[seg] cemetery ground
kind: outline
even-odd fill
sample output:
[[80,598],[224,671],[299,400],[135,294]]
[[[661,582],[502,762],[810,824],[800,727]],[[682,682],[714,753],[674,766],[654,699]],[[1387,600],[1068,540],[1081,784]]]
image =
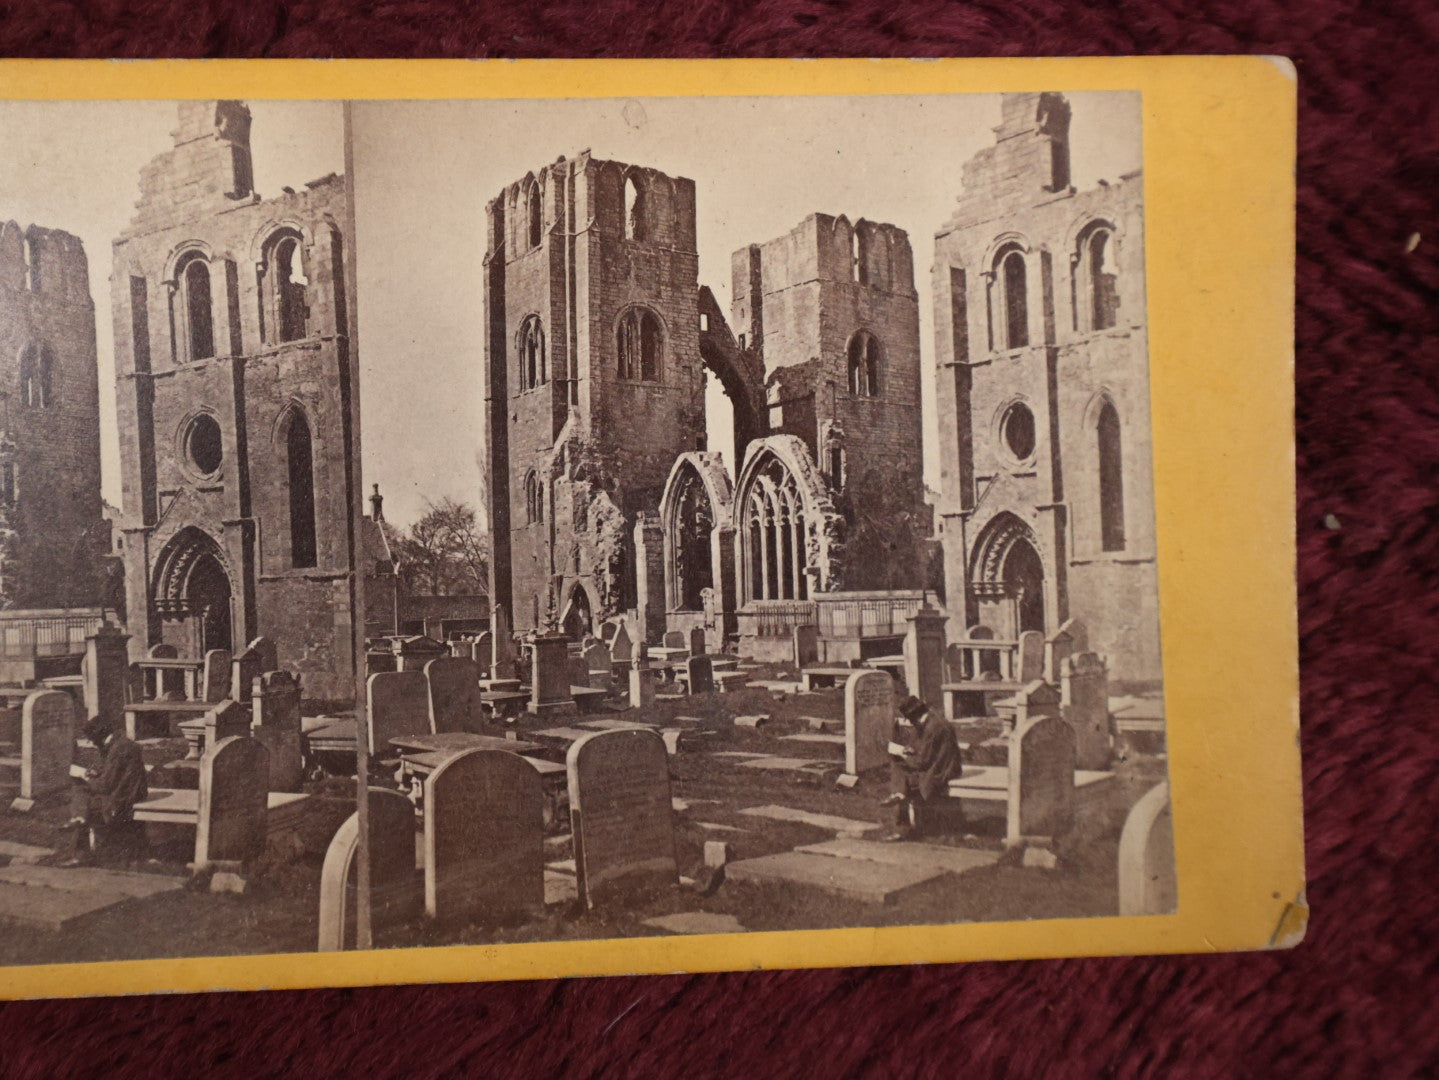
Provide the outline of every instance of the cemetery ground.
[[[706,890],[705,843],[727,843],[729,864],[838,840],[875,842],[891,829],[879,801],[888,791],[885,772],[865,776],[855,789],[835,786],[844,750],[831,739],[791,738],[843,732],[843,689],[778,692],[752,685],[732,692],[658,698],[651,706],[604,714],[612,719],[693,730],[669,759],[680,884],[587,912],[576,897],[574,854],[564,813],[545,833],[546,907],[542,916],[499,924],[431,922],[422,911],[375,929],[376,947],[601,939],[682,932],[764,931],[1115,915],[1118,906],[1116,870],[1120,832],[1130,807],[1166,773],[1163,756],[1129,751],[1114,766],[1114,777],[1078,804],[1075,828],[1056,842],[1054,868],[1026,864],[1019,851],[1005,851],[1003,811],[920,839],[927,847],[982,854],[959,872],[930,877],[878,903],[786,881],[725,880]],[[316,948],[321,865],[330,838],[354,808],[354,777],[326,776],[305,781],[309,804],[301,835],[267,851],[242,894],[213,894],[187,874],[195,832],[180,827],[150,826],[152,860],[134,870],[176,886],[153,895],[135,897],[69,922],[59,932],[0,923],[0,965],[309,951]],[[58,867],[72,852],[68,799],[51,799],[28,814],[0,811],[0,865]],[[966,765],[1004,764],[998,720],[961,726]],[[490,724],[488,732],[514,731],[529,741],[547,729],[580,727],[603,716],[574,716],[548,722],[526,717],[512,725]],[[157,766],[185,755],[183,738],[143,742],[147,764]],[[792,670],[769,665],[751,673],[750,681],[794,679]],[[733,723],[735,717],[768,716],[758,728]],[[787,758],[789,766],[757,767],[746,763]],[[394,785],[389,773],[376,771],[372,783]],[[687,915],[666,927],[651,920]],[[85,874],[56,868],[48,874]]]

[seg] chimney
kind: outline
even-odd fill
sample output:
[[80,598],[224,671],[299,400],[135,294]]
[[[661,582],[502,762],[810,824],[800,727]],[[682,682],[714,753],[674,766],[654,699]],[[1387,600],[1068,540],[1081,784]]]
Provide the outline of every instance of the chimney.
[[383,503],[383,497],[379,492],[378,484],[373,484],[373,492],[369,500],[371,505],[372,517],[374,521],[381,522],[384,520],[382,511]]

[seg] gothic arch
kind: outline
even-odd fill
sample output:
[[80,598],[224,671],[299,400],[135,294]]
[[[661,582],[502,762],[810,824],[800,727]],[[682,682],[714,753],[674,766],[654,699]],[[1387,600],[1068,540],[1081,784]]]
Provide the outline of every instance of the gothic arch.
[[792,435],[774,435],[751,444],[736,489],[734,516],[736,558],[741,600],[802,600],[837,587],[837,565],[842,545],[842,520],[835,510],[824,480],[801,439]]
[[168,541],[156,560],[152,576],[152,602],[162,619],[187,621],[192,624],[192,639],[200,655],[208,648],[230,648],[234,640],[232,619],[235,608],[234,575],[222,547],[207,533],[195,526],[186,526]]
[[1013,637],[1023,630],[1046,630],[1052,614],[1046,610],[1046,585],[1051,573],[1034,532],[1029,525],[1012,512],[1002,511],[994,516],[978,533],[972,548],[969,573],[969,591],[978,606],[999,605],[1009,626],[1002,629]]
[[732,552],[727,543],[733,517],[733,486],[718,454],[698,451],[681,454],[671,469],[660,502],[663,543],[666,606],[669,611],[703,611],[701,591],[706,588],[721,588],[730,577],[724,562]]
[[734,410],[735,463],[742,462],[750,442],[765,436],[768,420],[763,362],[757,353],[740,348],[713,294],[707,286],[700,286],[698,308],[708,325],[699,332],[700,357],[703,364],[719,381]]

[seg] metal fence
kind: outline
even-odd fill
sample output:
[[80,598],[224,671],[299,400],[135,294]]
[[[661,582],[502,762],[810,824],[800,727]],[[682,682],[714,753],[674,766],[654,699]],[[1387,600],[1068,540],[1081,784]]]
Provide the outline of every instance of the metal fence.
[[41,609],[0,611],[0,659],[8,660],[84,654],[86,638],[94,634],[105,621],[117,622],[114,610],[105,608],[80,609]]
[[928,600],[933,605],[935,596],[922,590],[886,590],[858,592],[839,592],[817,595],[815,599],[817,624],[822,638],[867,638],[903,636],[908,630],[907,620]]

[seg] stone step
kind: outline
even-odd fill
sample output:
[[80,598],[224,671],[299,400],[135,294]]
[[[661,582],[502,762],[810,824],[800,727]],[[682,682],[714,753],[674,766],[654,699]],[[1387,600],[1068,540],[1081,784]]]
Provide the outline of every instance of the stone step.
[[785,883],[817,888],[834,895],[876,905],[889,904],[902,895],[948,873],[932,866],[904,866],[797,851],[790,851],[727,864],[726,881],[766,884]]
[[183,888],[185,878],[165,875],[147,874],[90,867],[69,868],[21,864],[12,864],[0,870],[0,882],[67,892],[88,892],[112,894],[130,898],[143,898]]
[[912,842],[887,843],[851,838],[840,838],[833,840],[797,848],[801,852],[840,858],[856,859],[895,866],[927,867],[958,874],[996,863],[1000,857],[999,852]]
[[133,898],[122,893],[85,892],[32,886],[0,881],[0,922],[49,931],[63,931],[82,918]]

